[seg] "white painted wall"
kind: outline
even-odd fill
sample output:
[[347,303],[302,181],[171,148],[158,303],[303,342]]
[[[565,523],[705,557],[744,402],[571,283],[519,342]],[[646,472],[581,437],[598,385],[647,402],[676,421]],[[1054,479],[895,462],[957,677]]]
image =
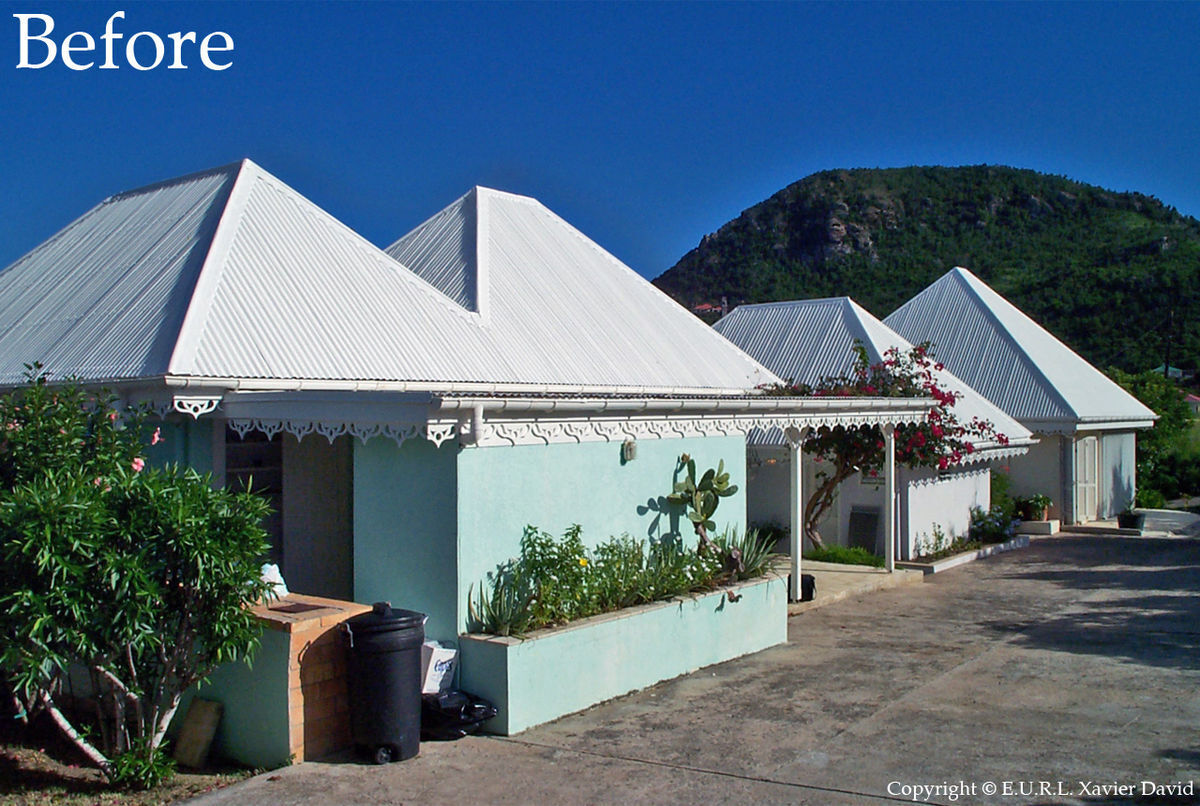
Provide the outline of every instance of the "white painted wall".
[[747,446],[747,469],[746,492],[748,522],[752,525],[773,525],[788,528],[790,519],[790,462],[787,448],[771,448],[759,446]]
[[[1039,442],[1032,446],[1027,454],[1007,459],[1008,474],[1011,481],[1011,492],[1014,497],[1024,497],[1043,493],[1052,499],[1049,518],[1061,518],[1066,522],[1070,510],[1071,480],[1073,473],[1066,475],[1065,480],[1061,459],[1061,438],[1057,436],[1038,434]],[[1001,472],[1006,472],[1002,466],[996,469]]]
[[[900,539],[899,559],[910,559],[916,552],[916,542],[924,535],[931,536],[936,522],[948,536],[965,534],[969,528],[971,507],[990,507],[990,471],[985,467],[971,467],[940,478],[933,470],[898,470],[897,485],[901,498],[897,528]],[[753,525],[768,524],[790,527],[790,460],[788,449],[749,446],[748,450],[747,487],[748,522]],[[865,483],[857,474],[843,483],[829,515],[820,525],[821,535],[829,545],[848,545],[850,516],[855,507],[879,511],[875,550],[882,554],[884,491],[882,483]],[[821,465],[805,456],[804,495],[806,499],[815,488]],[[778,549],[785,552],[790,547],[782,544]]]
[[971,508],[978,507],[987,510],[990,506],[990,468],[974,465],[942,475],[931,469],[902,470],[904,497],[901,513],[901,559],[910,559],[921,552],[921,540],[932,541],[935,525],[949,538],[966,535],[969,530]]
[[[790,530],[790,450],[785,447],[747,446],[747,482],[746,486],[747,520],[750,525],[776,525]],[[846,536],[838,531],[838,508],[836,502],[829,514],[819,525],[819,530],[828,543],[846,544]],[[819,468],[810,456],[804,456],[803,495],[806,501],[815,489]],[[777,550],[783,552],[790,551],[790,542],[778,546]]]

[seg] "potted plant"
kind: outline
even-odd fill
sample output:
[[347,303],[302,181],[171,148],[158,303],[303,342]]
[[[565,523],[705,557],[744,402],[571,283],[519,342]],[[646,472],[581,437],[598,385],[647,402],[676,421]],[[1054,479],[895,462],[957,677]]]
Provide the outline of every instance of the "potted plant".
[[1048,519],[1048,510],[1053,501],[1047,496],[1040,494],[1036,494],[1018,501],[1018,507],[1021,519],[1025,521],[1042,521]]
[[1132,503],[1126,506],[1126,508],[1117,515],[1118,527],[1124,529],[1136,529],[1140,531],[1144,526],[1145,514],[1134,512]]

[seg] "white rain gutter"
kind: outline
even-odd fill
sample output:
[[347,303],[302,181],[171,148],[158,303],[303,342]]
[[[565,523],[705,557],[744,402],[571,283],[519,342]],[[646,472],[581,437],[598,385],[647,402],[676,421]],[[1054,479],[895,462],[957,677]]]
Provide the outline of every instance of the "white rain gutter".
[[857,412],[868,410],[924,415],[928,407],[928,398],[888,398],[866,397],[828,398],[766,396],[758,398],[743,397],[735,398],[662,399],[626,398],[595,398],[573,399],[448,397],[437,399],[436,404],[444,412],[469,410],[473,412],[546,413],[550,412],[573,413],[678,413],[701,412],[743,413],[747,414]]
[[[659,395],[692,396],[706,394],[716,397],[743,397],[749,390],[730,388],[665,387],[639,387],[608,385],[540,384],[422,381],[292,379],[273,379],[179,376],[161,376],[161,381],[169,388],[239,391],[350,391],[419,392],[435,394],[472,395],[566,394],[603,396],[618,395]],[[136,383],[142,385],[158,379],[141,378],[127,381],[87,381],[89,385]]]

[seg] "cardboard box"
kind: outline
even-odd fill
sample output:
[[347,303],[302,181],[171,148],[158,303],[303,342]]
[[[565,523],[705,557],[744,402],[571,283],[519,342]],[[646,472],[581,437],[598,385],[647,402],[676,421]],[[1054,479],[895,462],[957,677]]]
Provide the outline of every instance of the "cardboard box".
[[436,641],[425,641],[422,647],[422,694],[433,694],[452,687],[457,660],[458,649],[444,647]]

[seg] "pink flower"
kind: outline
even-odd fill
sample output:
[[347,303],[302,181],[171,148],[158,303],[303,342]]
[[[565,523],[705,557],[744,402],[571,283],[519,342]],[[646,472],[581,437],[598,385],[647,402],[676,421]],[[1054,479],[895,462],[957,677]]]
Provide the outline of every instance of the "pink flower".
[[155,445],[164,440],[161,434],[161,429],[156,427],[151,439],[151,445]]
[[143,458],[139,457],[135,457],[132,461],[132,468],[134,472],[141,472],[145,466],[145,462]]
[[111,422],[115,422],[118,418],[118,414],[115,410],[109,412],[108,417]]

